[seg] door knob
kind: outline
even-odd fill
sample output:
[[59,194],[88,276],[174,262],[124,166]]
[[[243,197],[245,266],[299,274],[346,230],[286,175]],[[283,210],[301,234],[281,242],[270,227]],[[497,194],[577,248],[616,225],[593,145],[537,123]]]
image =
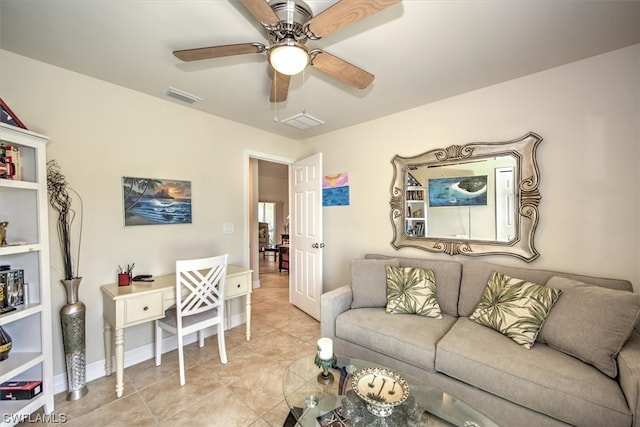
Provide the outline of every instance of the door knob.
[[324,248],[325,244],[323,243],[315,243],[311,245],[313,246],[311,247],[316,248]]

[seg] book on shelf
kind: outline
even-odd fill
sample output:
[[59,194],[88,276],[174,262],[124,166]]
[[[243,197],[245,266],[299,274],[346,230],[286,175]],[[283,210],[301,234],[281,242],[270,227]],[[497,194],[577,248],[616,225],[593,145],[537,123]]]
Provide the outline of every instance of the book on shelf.
[[10,270],[0,271],[0,307],[13,307],[24,304],[24,270],[20,269]]
[[0,178],[7,179],[14,174],[13,170],[14,166],[13,164],[7,162],[6,155],[6,150],[4,144],[0,144]]
[[3,143],[0,143],[0,178],[20,180],[22,179],[22,168],[20,152],[20,148],[16,146]]
[[407,190],[406,193],[406,199],[409,200],[416,201],[420,201],[424,200],[424,190]]
[[419,221],[413,222],[407,222],[406,227],[406,233],[411,236],[425,237],[425,225],[424,221]]
[[0,400],[29,400],[38,395],[42,392],[42,381],[11,381],[0,384]]

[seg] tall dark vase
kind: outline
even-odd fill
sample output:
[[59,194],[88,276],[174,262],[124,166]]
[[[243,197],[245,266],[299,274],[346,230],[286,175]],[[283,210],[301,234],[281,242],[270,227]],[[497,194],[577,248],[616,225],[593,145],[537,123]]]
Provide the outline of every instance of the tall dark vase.
[[0,361],[7,359],[9,357],[9,353],[12,347],[12,340],[9,334],[0,326]]
[[85,329],[85,316],[86,308],[84,304],[78,300],[78,290],[82,278],[76,278],[69,280],[61,280],[66,292],[67,302],[60,310],[60,314],[67,372],[68,386],[67,400],[75,400],[79,399],[87,393],[88,389],[86,385],[86,362]]

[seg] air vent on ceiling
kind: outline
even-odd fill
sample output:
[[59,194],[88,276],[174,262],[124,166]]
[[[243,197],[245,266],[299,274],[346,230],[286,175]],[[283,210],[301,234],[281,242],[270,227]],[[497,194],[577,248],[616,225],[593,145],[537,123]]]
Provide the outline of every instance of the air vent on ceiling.
[[170,87],[167,92],[166,95],[187,103],[192,104],[203,99],[195,95],[186,92],[181,90]]
[[324,124],[324,122],[304,112],[298,114],[283,120],[280,122],[301,130],[305,130],[310,128]]

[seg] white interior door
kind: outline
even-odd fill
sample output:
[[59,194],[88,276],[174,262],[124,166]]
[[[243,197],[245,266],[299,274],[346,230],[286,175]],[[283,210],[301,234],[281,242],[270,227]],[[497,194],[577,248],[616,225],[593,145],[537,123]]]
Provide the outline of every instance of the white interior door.
[[289,174],[291,211],[290,236],[290,302],[311,316],[320,320],[320,303],[322,292],[322,249],[324,245],[322,241],[322,154],[320,153],[295,162],[291,165]]
[[514,183],[514,167],[495,168],[496,210],[496,241],[509,241],[514,237],[516,232],[515,227],[515,206]]

